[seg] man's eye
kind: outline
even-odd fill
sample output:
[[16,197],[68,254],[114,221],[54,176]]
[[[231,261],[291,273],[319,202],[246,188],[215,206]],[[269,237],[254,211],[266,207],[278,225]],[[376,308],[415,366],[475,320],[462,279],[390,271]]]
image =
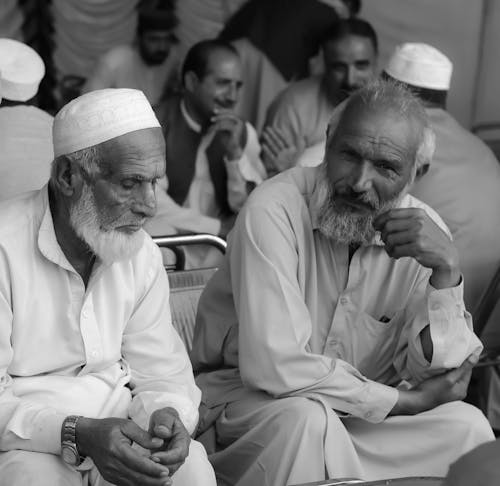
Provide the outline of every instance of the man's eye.
[[136,180],[132,179],[126,179],[121,182],[121,186],[125,189],[132,189],[135,185],[137,182]]
[[377,164],[377,166],[380,170],[381,170],[387,173],[392,176],[394,176],[398,174],[398,173],[394,167],[392,165],[384,163]]
[[341,153],[344,158],[353,159],[357,158],[357,154],[352,150],[348,149],[345,149],[341,151]]

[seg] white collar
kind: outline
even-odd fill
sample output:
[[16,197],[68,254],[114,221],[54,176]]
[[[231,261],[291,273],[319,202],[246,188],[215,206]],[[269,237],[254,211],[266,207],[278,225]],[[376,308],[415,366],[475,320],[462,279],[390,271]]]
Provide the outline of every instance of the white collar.
[[191,129],[197,133],[201,133],[202,129],[202,126],[192,118],[188,112],[186,107],[185,104],[184,99],[181,99],[180,104],[180,106],[181,112],[186,122]]

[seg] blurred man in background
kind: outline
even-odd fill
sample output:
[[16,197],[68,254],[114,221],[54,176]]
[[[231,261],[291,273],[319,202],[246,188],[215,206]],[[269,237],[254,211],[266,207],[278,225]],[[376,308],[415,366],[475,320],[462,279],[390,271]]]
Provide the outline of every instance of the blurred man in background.
[[160,182],[160,187],[179,205],[197,212],[204,219],[211,218],[213,222],[212,233],[225,236],[233,224],[235,215],[246,200],[250,191],[267,176],[259,156],[260,146],[254,128],[235,114],[234,110],[238,101],[243,80],[239,55],[231,44],[218,40],[207,40],[194,45],[187,54],[182,70],[182,79],[184,91],[182,96],[172,96],[163,101],[157,112],[165,133],[166,143],[166,179]]
[[156,107],[164,93],[177,88],[179,61],[175,49],[177,41],[174,31],[178,21],[172,8],[161,9],[157,7],[140,9],[138,15],[137,41],[135,45],[124,45],[116,46],[104,55],[98,62],[94,72],[88,79],[82,89],[83,93],[102,88],[133,88],[143,91],[152,106]]
[[353,92],[361,87],[375,74],[378,46],[376,33],[369,23],[359,18],[350,18],[338,22],[329,29],[322,41],[322,49],[324,64],[324,73],[293,83],[274,100],[268,110],[262,137],[263,160],[269,173],[275,173],[294,166],[305,151],[320,147],[314,153],[319,154],[316,164],[321,162],[328,122],[335,107]]
[[48,181],[50,170],[50,163],[53,158],[52,137],[52,125],[53,117],[44,111],[32,105],[37,94],[39,85],[45,74],[45,67],[42,59],[32,48],[18,41],[4,38],[0,40],[0,200],[8,199],[20,193],[40,188]]

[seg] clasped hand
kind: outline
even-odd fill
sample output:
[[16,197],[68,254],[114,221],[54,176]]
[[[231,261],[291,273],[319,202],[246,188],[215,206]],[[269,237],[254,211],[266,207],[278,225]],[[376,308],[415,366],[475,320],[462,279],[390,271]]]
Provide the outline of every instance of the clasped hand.
[[209,132],[215,132],[214,139],[221,143],[225,152],[225,157],[229,160],[238,160],[242,155],[246,142],[246,126],[244,121],[233,113],[228,111],[219,110],[212,116],[211,121],[212,124],[209,129]]
[[[173,484],[171,477],[184,462],[189,452],[190,436],[174,409],[168,407],[155,411],[151,416],[148,432],[141,428],[132,420],[115,418],[98,419],[80,418],[76,430],[77,444],[81,454],[91,457],[103,478],[118,486],[134,486],[139,484],[146,486],[165,486]],[[146,456],[132,446],[134,442],[151,452]]]

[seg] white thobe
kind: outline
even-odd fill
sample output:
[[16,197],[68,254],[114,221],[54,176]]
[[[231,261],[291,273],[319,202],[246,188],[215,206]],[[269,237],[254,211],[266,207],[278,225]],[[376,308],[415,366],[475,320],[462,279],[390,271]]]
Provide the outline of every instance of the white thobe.
[[148,428],[150,414],[157,409],[168,406],[175,408],[189,432],[193,432],[197,422],[200,393],[194,382],[191,365],[181,340],[171,324],[168,296],[169,289],[159,250],[147,235],[139,252],[130,259],[106,265],[96,261],[87,287],[68,261],[57,242],[46,188],[0,204],[0,376],[0,451],[17,449],[59,454],[61,424],[67,415],[73,414],[91,417],[129,416],[143,428]]
[[[395,466],[410,473],[436,470],[436,460],[445,463],[464,450],[451,448],[454,439],[418,437],[405,449],[397,441],[406,430],[421,430],[440,419],[439,411],[413,417],[387,417],[398,399],[397,385],[418,383],[433,375],[458,366],[471,354],[479,354],[483,346],[473,332],[470,315],[464,308],[462,282],[458,287],[436,290],[429,284],[431,270],[423,267],[413,258],[392,259],[387,254],[378,234],[372,242],[357,249],[349,262],[347,245],[336,243],[319,233],[317,222],[320,200],[316,182],[321,173],[321,167],[292,169],[263,184],[253,193],[240,214],[230,237],[227,258],[201,297],[191,357],[203,393],[201,426],[204,430],[214,418],[212,414],[223,411],[216,421],[217,438],[227,449],[212,456],[213,463],[224,484],[250,484],[258,479],[281,485],[284,480],[300,482],[304,479],[321,479],[325,469],[332,475],[355,474],[370,480],[396,472]],[[304,431],[310,426],[302,416],[309,412],[322,421],[311,426],[320,428],[321,445],[310,442],[308,432],[293,431],[297,421]],[[423,208],[448,235],[447,227],[432,209],[411,196],[405,196],[399,206]],[[430,363],[424,357],[420,339],[421,331],[429,325],[434,354]],[[463,437],[459,447],[472,447],[492,434],[483,416],[479,436],[467,442]],[[386,459],[377,461],[376,430],[384,441],[384,452],[391,454],[391,467]],[[278,451],[284,451],[285,445],[291,456],[279,458],[283,463],[280,472],[272,465]],[[442,413],[454,417],[463,411],[445,407]],[[426,449],[426,444],[433,453],[418,456],[418,448]],[[231,454],[240,454],[240,464],[231,463]],[[435,455],[446,444],[448,457]],[[296,399],[312,401],[316,406],[303,406]],[[303,465],[313,462],[318,465],[314,471]],[[276,438],[287,430],[291,437]],[[346,433],[355,426],[361,433]],[[245,468],[260,476],[246,475]],[[414,465],[407,457],[413,454],[416,460]],[[320,419],[322,409],[327,417]]]

